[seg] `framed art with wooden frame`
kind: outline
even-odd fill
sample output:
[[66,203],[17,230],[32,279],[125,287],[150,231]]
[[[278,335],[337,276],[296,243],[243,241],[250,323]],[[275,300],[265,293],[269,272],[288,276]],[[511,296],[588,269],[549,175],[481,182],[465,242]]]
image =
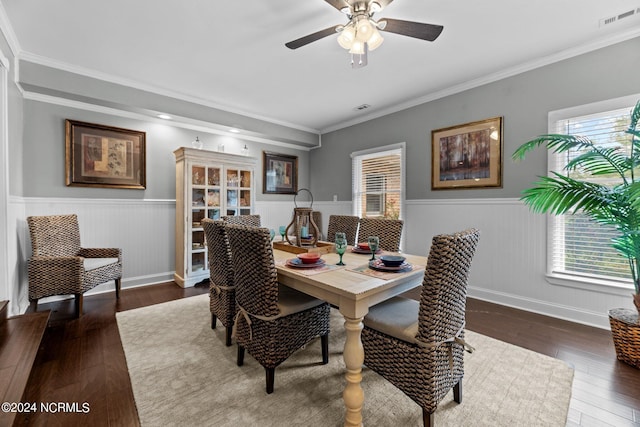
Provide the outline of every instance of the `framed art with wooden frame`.
[[431,190],[496,187],[502,187],[502,135],[503,117],[497,117],[489,119],[440,129],[432,130],[432,175]]
[[263,151],[263,194],[297,194],[297,189],[298,161],[298,156],[287,155]]
[[138,131],[103,125],[88,123],[67,119],[65,123],[66,135],[66,186],[75,186],[133,189],[146,189],[146,184],[146,133]]

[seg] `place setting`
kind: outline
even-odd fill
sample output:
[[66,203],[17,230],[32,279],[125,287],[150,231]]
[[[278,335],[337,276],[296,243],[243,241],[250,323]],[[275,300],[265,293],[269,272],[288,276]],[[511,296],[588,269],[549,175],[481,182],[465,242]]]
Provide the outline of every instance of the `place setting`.
[[393,254],[383,254],[376,258],[376,254],[382,254],[383,252],[379,246],[379,236],[369,236],[366,242],[360,242],[357,246],[352,249],[352,252],[363,254],[372,255],[368,263],[351,268],[349,270],[385,279],[389,279],[397,274],[410,272],[417,268],[422,268],[422,266],[415,266],[407,262],[404,256]]
[[288,259],[281,263],[285,266],[307,276],[318,274],[341,268],[339,264],[328,264],[325,259],[322,258],[322,254],[313,252],[298,253],[296,257]]

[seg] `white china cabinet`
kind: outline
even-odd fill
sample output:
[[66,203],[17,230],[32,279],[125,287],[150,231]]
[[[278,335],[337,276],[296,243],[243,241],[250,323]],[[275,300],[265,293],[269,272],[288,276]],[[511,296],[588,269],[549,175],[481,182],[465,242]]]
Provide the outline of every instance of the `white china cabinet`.
[[176,159],[176,221],[175,232],[176,252],[174,281],[183,287],[190,287],[209,278],[208,257],[204,231],[201,222],[204,218],[219,219],[223,216],[251,214],[255,203],[255,173],[256,159],[244,156],[212,151],[182,147],[174,151]]

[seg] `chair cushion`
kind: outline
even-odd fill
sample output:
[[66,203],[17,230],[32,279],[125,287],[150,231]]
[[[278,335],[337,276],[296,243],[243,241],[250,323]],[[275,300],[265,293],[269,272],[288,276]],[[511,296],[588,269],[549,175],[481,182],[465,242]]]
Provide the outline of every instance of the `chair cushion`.
[[415,337],[418,333],[418,324],[419,302],[414,300],[401,297],[396,297],[371,307],[368,314],[364,317],[364,325],[367,327],[407,342],[416,343]]
[[281,317],[307,310],[320,305],[324,303],[324,301],[313,297],[281,284],[279,284],[278,305]]
[[107,265],[117,263],[119,259],[114,257],[112,258],[85,258],[83,263],[85,271],[90,271]]

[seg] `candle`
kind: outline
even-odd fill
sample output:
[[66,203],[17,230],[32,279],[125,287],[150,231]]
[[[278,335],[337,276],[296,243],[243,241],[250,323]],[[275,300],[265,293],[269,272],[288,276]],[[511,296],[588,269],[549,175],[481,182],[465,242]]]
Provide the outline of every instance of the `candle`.
[[306,226],[302,226],[301,229],[300,234],[301,238],[308,238],[308,228]]

